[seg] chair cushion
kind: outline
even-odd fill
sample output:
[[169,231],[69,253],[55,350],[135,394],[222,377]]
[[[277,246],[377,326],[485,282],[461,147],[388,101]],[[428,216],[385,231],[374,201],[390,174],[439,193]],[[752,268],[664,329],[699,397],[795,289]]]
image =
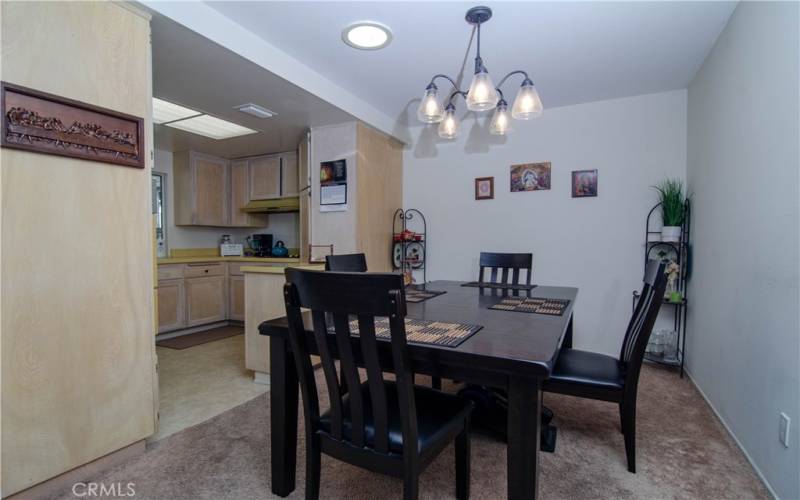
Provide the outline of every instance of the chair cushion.
[[[455,433],[460,432],[466,417],[472,410],[474,405],[470,400],[451,394],[419,386],[414,386],[417,415],[418,449],[419,453],[444,439],[448,439]],[[403,446],[402,426],[396,384],[392,381],[384,381],[388,408],[389,451],[402,454]],[[362,399],[364,410],[365,443],[370,447],[374,447],[375,430],[369,389],[366,382],[361,385]],[[349,394],[342,398],[343,439],[350,441],[352,436],[352,427],[350,413]],[[320,431],[331,434],[330,411],[320,415]]]
[[559,353],[557,361],[550,377],[544,384],[544,389],[549,390],[565,384],[596,389],[622,390],[624,383],[624,369],[622,363],[616,358],[607,355],[567,348],[563,348]]

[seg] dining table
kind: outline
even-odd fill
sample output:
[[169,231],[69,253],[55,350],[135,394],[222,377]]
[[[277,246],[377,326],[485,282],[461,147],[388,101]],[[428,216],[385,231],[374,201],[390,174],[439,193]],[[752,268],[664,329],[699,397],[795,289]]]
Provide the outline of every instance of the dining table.
[[[507,494],[509,499],[536,499],[538,494],[541,417],[541,385],[550,375],[562,346],[571,347],[573,310],[578,292],[577,287],[541,286],[525,291],[468,287],[457,281],[431,281],[421,287],[428,290],[446,292],[421,302],[407,304],[407,317],[420,320],[479,325],[481,329],[455,347],[408,342],[408,354],[414,373],[455,380],[465,383],[481,385],[506,391],[508,400],[507,425]],[[280,497],[288,496],[295,488],[298,417],[298,381],[294,359],[290,348],[288,323],[285,316],[259,324],[259,334],[269,336],[270,351],[271,490]],[[490,309],[504,299],[515,296],[569,300],[560,315]],[[312,354],[316,353],[310,312],[306,311],[303,316],[309,349]],[[382,366],[391,365],[391,350],[389,341],[379,341],[379,350]],[[358,338],[353,337],[353,351],[359,352]]]

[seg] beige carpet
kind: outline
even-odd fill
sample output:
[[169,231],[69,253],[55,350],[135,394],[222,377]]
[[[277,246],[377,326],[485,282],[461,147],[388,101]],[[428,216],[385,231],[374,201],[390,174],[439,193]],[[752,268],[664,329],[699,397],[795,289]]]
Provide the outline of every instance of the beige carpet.
[[[660,368],[645,365],[640,382],[638,413],[638,474],[629,474],[626,469],[623,440],[618,427],[617,405],[547,394],[544,401],[555,413],[554,423],[560,430],[555,454],[541,454],[540,497],[544,499],[733,499],[770,498],[741,453],[690,382]],[[269,400],[266,394],[207,421],[152,444],[144,455],[93,480],[105,483],[134,482],[137,499],[243,500],[273,498],[269,488]],[[323,456],[321,497],[341,499],[388,499],[401,497],[401,484],[399,480],[367,472]],[[473,437],[471,489],[473,499],[505,498],[506,494],[506,446],[478,434]],[[454,459],[452,445],[423,473],[420,486],[421,499],[454,498]],[[304,457],[302,436],[299,443],[297,489],[290,498],[303,498]],[[72,498],[66,491],[63,499]]]

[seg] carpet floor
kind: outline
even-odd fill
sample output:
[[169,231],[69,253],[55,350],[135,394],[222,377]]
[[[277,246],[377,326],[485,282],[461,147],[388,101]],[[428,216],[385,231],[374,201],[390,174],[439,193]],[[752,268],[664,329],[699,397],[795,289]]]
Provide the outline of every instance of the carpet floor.
[[[644,366],[639,386],[637,449],[637,474],[628,473],[616,405],[556,395],[545,395],[545,404],[555,412],[554,424],[559,428],[556,453],[541,453],[540,497],[544,499],[768,499],[769,495],[744,457],[691,382],[659,367]],[[150,445],[144,454],[91,480],[104,483],[135,483],[136,499],[244,500],[274,498],[269,489],[270,464],[269,401],[267,393],[200,424]],[[401,499],[401,481],[362,470],[322,455],[321,497],[335,499]],[[478,433],[472,439],[471,496],[475,499],[506,498],[506,446]],[[421,476],[420,497],[427,499],[454,498],[454,457],[452,444]],[[304,498],[304,443],[301,426],[298,448],[297,488],[290,498]],[[73,498],[70,492],[64,492],[63,499]],[[318,370],[318,384],[324,379]]]

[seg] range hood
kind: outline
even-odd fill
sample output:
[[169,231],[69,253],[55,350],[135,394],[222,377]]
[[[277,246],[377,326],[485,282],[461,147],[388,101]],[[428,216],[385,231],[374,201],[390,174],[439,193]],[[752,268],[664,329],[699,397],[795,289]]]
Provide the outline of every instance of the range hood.
[[243,212],[254,213],[278,213],[299,212],[299,197],[295,196],[296,197],[289,197],[264,200],[255,200],[250,202],[240,210]]

